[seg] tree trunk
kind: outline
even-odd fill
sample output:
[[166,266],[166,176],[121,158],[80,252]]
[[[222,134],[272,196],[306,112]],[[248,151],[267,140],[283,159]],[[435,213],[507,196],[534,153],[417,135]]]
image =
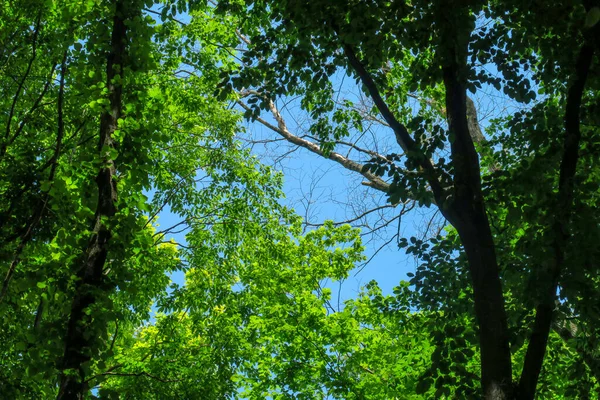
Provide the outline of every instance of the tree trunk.
[[107,86],[109,90],[109,110],[102,114],[100,124],[100,137],[99,148],[104,166],[99,172],[96,178],[98,193],[98,202],[92,229],[92,234],[83,257],[83,263],[80,267],[65,338],[65,349],[62,364],[58,400],[84,399],[86,389],[85,376],[85,366],[90,360],[95,341],[93,318],[90,308],[99,300],[103,290],[103,271],[107,256],[111,232],[106,223],[116,212],[117,190],[115,178],[115,163],[106,150],[114,148],[112,136],[117,127],[117,121],[122,111],[122,89],[120,84],[114,84],[113,80],[117,74],[122,74],[123,58],[126,48],[126,26],[124,22],[125,7],[122,0],[116,3],[110,49],[107,58]]
[[[585,86],[594,55],[594,47],[587,43],[582,46],[577,59],[571,85],[568,92],[565,110],[565,133],[563,153],[560,166],[558,195],[555,220],[551,229],[554,236],[552,245],[555,256],[547,272],[549,283],[542,293],[542,298],[536,309],[536,316],[526,353],[524,365],[520,379],[518,396],[519,400],[534,400],[537,383],[542,367],[546,351],[549,334],[552,327],[559,278],[562,271],[565,258],[566,246],[570,236],[568,227],[571,214],[573,199],[573,182],[576,172],[581,137],[580,126],[580,109]],[[594,36],[600,34],[600,24],[594,31]]]
[[481,381],[485,399],[493,400],[510,399],[512,395],[512,371],[508,332],[508,328],[501,283],[492,235],[484,212],[471,211],[470,218],[474,220],[456,226],[467,256],[474,294],[475,313],[479,326],[479,332],[481,363]]
[[479,332],[481,363],[481,382],[485,400],[503,400],[512,398],[512,368],[508,332],[508,327],[501,282],[493,238],[486,213],[481,187],[479,160],[469,128],[466,89],[459,79],[459,65],[451,64],[444,69],[444,83],[446,90],[446,106],[449,129],[454,138],[451,144],[452,161],[454,169],[454,186],[452,195],[442,212],[457,230],[466,253],[474,292],[475,313],[479,326]]
[[438,173],[429,159],[425,157],[420,149],[405,127],[396,118],[383,99],[376,84],[350,45],[344,44],[344,51],[350,64],[356,72],[367,89],[378,109],[395,134],[398,142],[405,152],[412,155],[417,162],[424,177],[428,182],[440,211],[457,230],[460,236],[467,255],[475,297],[475,310],[480,329],[482,384],[484,395],[487,400],[503,400],[512,398],[512,373],[511,356],[508,338],[507,318],[493,239],[486,214],[481,188],[481,181],[478,155],[472,140],[467,117],[467,107],[466,90],[458,77],[460,67],[456,62],[455,49],[450,49],[449,64],[444,69],[444,82],[446,90],[446,109],[450,131],[454,136],[451,146],[452,162],[454,169],[454,186],[451,193],[441,186]]

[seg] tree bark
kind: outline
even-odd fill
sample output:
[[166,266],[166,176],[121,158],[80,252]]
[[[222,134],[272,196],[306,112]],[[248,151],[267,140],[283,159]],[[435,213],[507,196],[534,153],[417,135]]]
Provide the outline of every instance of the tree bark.
[[[404,126],[395,117],[381,96],[378,88],[371,76],[349,45],[344,45],[344,50],[349,62],[367,89],[378,109],[395,134],[398,142],[407,154],[412,155],[419,165],[433,192],[436,203],[447,220],[457,229],[467,255],[474,292],[475,312],[480,328],[482,387],[486,399],[493,400],[511,399],[512,395],[512,369],[507,320],[494,243],[486,213],[481,188],[479,160],[471,135],[467,118],[466,89],[458,77],[459,65],[454,61],[444,69],[444,82],[446,89],[446,108],[450,131],[454,136],[451,146],[452,160],[454,171],[454,188],[450,198],[448,193],[440,184],[439,173],[422,153]],[[453,54],[447,59],[456,60],[456,56]]]
[[[554,257],[552,264],[547,271],[549,283],[542,293],[542,299],[536,309],[536,315],[526,354],[524,365],[519,383],[518,400],[530,400],[534,399],[537,383],[542,367],[550,331],[552,326],[558,282],[564,262],[566,244],[569,238],[568,226],[570,218],[573,198],[573,182],[576,172],[581,135],[579,117],[583,92],[594,55],[594,47],[586,42],[581,49],[576,62],[574,78],[571,86],[568,91],[565,114],[565,134],[563,154],[560,166],[559,179],[558,199],[555,212],[556,218],[552,228]],[[600,33],[600,29],[595,29],[596,34]]]
[[[444,212],[448,219],[456,228],[466,252],[474,294],[475,312],[479,327],[479,333],[481,360],[481,380],[484,397],[491,400],[510,399],[512,395],[512,369],[507,320],[501,283],[494,242],[486,212],[481,187],[479,159],[469,127],[466,90],[458,76],[460,67],[455,63],[450,63],[443,71],[446,94],[446,106],[449,129],[454,138],[451,143],[452,162],[454,169],[454,187],[453,196]],[[453,53],[449,60],[456,60]]]
[[110,48],[107,57],[107,87],[109,91],[109,110],[101,114],[99,150],[104,164],[96,178],[98,193],[98,201],[90,239],[83,257],[83,262],[77,273],[78,278],[65,337],[65,349],[62,362],[58,400],[84,399],[86,390],[84,365],[91,360],[91,349],[95,342],[92,316],[88,315],[90,308],[99,300],[99,296],[103,289],[103,271],[107,256],[111,232],[107,223],[116,212],[117,190],[115,178],[115,163],[107,151],[114,148],[112,136],[117,127],[117,122],[122,112],[122,86],[113,82],[116,74],[123,74],[123,56],[126,50],[125,7],[122,0],[116,1]]

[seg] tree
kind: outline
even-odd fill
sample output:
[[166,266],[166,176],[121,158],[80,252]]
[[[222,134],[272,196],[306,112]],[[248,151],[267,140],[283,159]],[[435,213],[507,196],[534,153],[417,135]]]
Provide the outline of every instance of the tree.
[[[598,61],[598,5],[566,1],[544,6],[507,0],[488,2],[221,2],[101,0],[82,2],[15,1],[2,9],[0,34],[1,116],[0,158],[0,270],[2,274],[0,346],[0,396],[10,398],[186,398],[215,399],[240,397],[378,399],[401,398],[588,398],[600,389],[598,282]],[[353,299],[337,305],[324,281],[342,281],[364,258],[359,230],[331,222],[303,231],[302,219],[281,204],[283,176],[263,165],[236,141],[242,115],[232,105],[289,141],[328,158],[361,175],[369,188],[389,196],[388,209],[430,207],[445,217],[443,230],[424,238],[402,238],[398,244],[420,260],[414,275],[386,295],[372,281]],[[519,111],[480,126],[468,90],[481,102],[483,91],[499,90],[519,105]],[[347,138],[364,130],[367,122],[381,123],[397,148],[387,153]],[[278,104],[280,97],[295,96],[311,118],[308,137],[299,137]],[[332,84],[347,73],[370,98],[338,98]],[[169,226],[160,226],[165,209],[179,219]],[[343,145],[364,156],[355,159],[337,150]],[[171,282],[172,274],[184,272],[185,286]]]
[[[145,3],[136,1],[113,2],[105,1],[56,5],[46,2],[17,2],[6,9],[2,33],[2,97],[5,104],[1,125],[6,128],[0,144],[0,191],[7,201],[0,206],[3,286],[0,305],[3,315],[2,377],[0,387],[1,397],[85,398],[98,377],[108,372],[119,373],[114,352],[118,340],[126,334],[130,343],[151,314],[151,305],[168,289],[171,273],[185,267],[176,245],[165,238],[174,227],[158,230],[156,215],[166,207],[185,217],[178,227],[186,227],[210,217],[211,225],[222,223],[224,203],[243,204],[244,196],[251,194],[255,200],[247,205],[247,215],[267,197],[277,195],[278,178],[270,171],[262,168],[232,141],[239,118],[223,102],[207,101],[218,81],[217,68],[230,62],[228,52],[214,45],[186,58],[203,71],[202,76],[190,76],[180,71],[182,58],[191,45],[179,39],[184,35],[174,21],[157,26],[155,19],[142,12]],[[197,35],[199,27],[210,31],[218,43],[227,43],[228,37],[209,17],[210,9],[202,6],[198,11],[207,15],[185,34]],[[164,15],[177,14],[178,8],[168,8]]]
[[[264,294],[273,279],[287,282],[275,273],[285,263],[289,275],[300,268],[305,272],[299,285],[316,282],[307,261],[316,256],[322,268],[319,277],[330,273],[341,277],[361,255],[356,230],[327,228],[302,239],[296,216],[279,204],[282,177],[260,164],[234,141],[240,116],[212,97],[220,69],[233,63],[229,50],[236,36],[216,20],[212,7],[202,6],[186,9],[182,3],[158,11],[144,8],[143,2],[125,0],[64,4],[22,2],[10,7],[3,23],[2,78],[3,126],[0,190],[7,201],[1,205],[1,270],[4,277],[0,305],[3,314],[0,395],[11,398],[89,398],[95,391],[102,396],[221,398],[234,395],[238,387],[231,381],[243,359],[252,353],[244,332],[251,311],[259,314],[276,306],[281,293],[263,307],[255,292],[234,287],[241,274],[248,285],[264,271],[269,279],[259,286]],[[166,208],[182,219],[172,226],[159,227],[156,216]],[[170,274],[185,269],[189,283],[185,289],[170,283]],[[184,9],[195,17],[189,26],[176,22],[176,15]],[[178,244],[172,236],[179,229],[187,231],[186,241]],[[200,51],[191,51],[200,40],[205,42]],[[160,312],[152,323],[153,309]],[[157,12],[163,23],[154,20]]]
[[[598,130],[593,111],[597,100],[597,59],[594,54],[598,46],[597,5],[592,2],[565,1],[542,7],[533,2],[494,1],[490,2],[316,2],[225,1],[219,5],[222,11],[240,16],[239,29],[247,48],[240,69],[224,74],[224,89],[240,89],[242,96],[251,95],[245,106],[247,118],[258,119],[261,110],[271,111],[278,125],[270,127],[291,142],[299,139],[291,135],[274,104],[277,96],[302,96],[302,106],[314,120],[309,132],[322,141],[312,149],[364,175],[373,187],[386,191],[392,204],[412,199],[425,206],[435,205],[446,220],[456,229],[465,253],[479,335],[481,358],[481,385],[485,399],[534,398],[554,318],[559,288],[561,308],[595,326],[598,317],[582,311],[590,306],[580,303],[578,284],[595,293],[597,287],[591,269],[597,254],[587,242],[577,242],[578,235],[595,236],[599,224],[593,222],[581,227],[577,222],[580,211],[595,203],[594,196],[583,182],[594,182],[595,157],[581,150],[593,146]],[[363,165],[340,159],[332,144],[349,134],[349,124],[357,119],[360,124],[367,117],[336,106],[332,78],[338,70],[346,71],[371,98],[378,118],[385,120],[403,153],[377,154]],[[506,139],[502,151],[475,143],[469,128],[467,92],[486,87],[501,91],[519,104],[535,104],[489,129],[489,137]],[[509,345],[518,341],[509,329],[505,295],[514,290],[519,292],[521,314],[535,310],[520,378],[513,385],[513,362]],[[508,240],[500,227],[507,223],[505,230],[524,229],[530,234],[526,250],[517,242],[502,250],[511,256],[497,255],[496,246]],[[412,110],[405,102],[409,93],[426,100]],[[536,188],[521,189],[524,176],[540,183]],[[585,260],[572,260],[577,243],[586,254]],[[534,302],[525,298],[523,280],[534,293]],[[506,220],[507,212],[520,214],[519,221]],[[548,134],[540,143],[539,130],[542,125]],[[498,197],[513,202],[496,204]],[[531,216],[530,206],[542,215]],[[295,143],[310,149],[309,143]],[[522,259],[515,266],[513,257]],[[482,168],[478,146],[484,163]]]

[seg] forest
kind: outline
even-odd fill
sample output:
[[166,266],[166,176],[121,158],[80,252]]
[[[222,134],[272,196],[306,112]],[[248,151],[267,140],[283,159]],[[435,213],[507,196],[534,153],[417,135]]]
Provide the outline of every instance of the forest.
[[600,0],[1,0],[0,23],[0,399],[384,399],[483,399],[487,400],[600,399]]

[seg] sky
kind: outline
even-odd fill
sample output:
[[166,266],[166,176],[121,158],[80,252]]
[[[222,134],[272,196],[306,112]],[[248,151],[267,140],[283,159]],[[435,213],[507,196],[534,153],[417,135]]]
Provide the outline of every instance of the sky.
[[[382,204],[386,203],[384,196],[373,189],[361,187],[361,176],[355,173],[350,173],[331,161],[302,149],[274,162],[273,157],[257,148],[254,152],[265,164],[272,165],[279,171],[284,173],[284,190],[285,198],[280,201],[301,216],[308,216],[310,222],[317,224],[329,220],[338,222],[347,220],[353,216],[353,211],[346,203],[353,200],[365,202],[357,196],[373,197],[372,201],[377,200]],[[363,239],[365,254],[368,259],[366,265],[360,264],[340,286],[340,283],[324,282],[325,286],[332,289],[332,297],[337,298],[337,291],[341,290],[341,301],[356,297],[361,286],[372,280],[376,280],[384,292],[391,294],[393,289],[402,279],[406,279],[406,272],[414,272],[415,266],[414,258],[405,255],[403,251],[398,249],[395,241],[387,245],[385,238],[366,235]],[[166,227],[175,224],[181,219],[165,208],[158,216],[159,226]],[[401,231],[405,235],[416,231],[414,218],[404,218],[401,224]],[[259,129],[261,134],[272,136],[271,132],[265,132],[261,126],[253,124],[245,128],[256,135]],[[185,277],[181,271],[172,275],[173,282],[182,285]],[[397,220],[386,230],[396,232],[398,228]],[[186,243],[181,235],[173,235],[177,242]],[[391,215],[395,216],[399,210],[393,208]],[[368,229],[362,228],[364,234]]]
[[[277,135],[257,122],[243,122],[238,138],[247,146],[252,147],[252,153],[260,159],[262,163],[272,166],[284,176],[284,190],[285,198],[280,201],[292,209],[310,223],[316,225],[328,220],[340,222],[352,219],[369,209],[387,204],[385,194],[360,184],[365,179],[357,173],[346,170],[338,164],[301,148],[297,148],[285,142],[264,143]],[[380,227],[390,220],[394,219],[388,227],[379,229],[375,234],[369,234],[370,229],[366,226],[361,228],[367,262],[359,264],[344,282],[322,282],[323,286],[328,287],[332,290],[332,298],[337,299],[339,294],[340,302],[356,297],[361,287],[373,280],[377,281],[385,294],[392,294],[392,290],[402,280],[408,279],[406,274],[415,270],[416,260],[397,247],[396,239],[387,243],[396,233],[400,233],[401,237],[417,236],[422,227],[419,223],[423,218],[431,215],[434,210],[422,210],[403,216],[401,220],[395,219],[400,211],[400,207],[387,209],[380,215],[375,215],[366,221],[370,227]],[[179,218],[166,209],[159,214],[159,224],[164,227],[171,226],[178,222]],[[173,282],[182,285],[184,281],[184,273],[178,272],[172,275]],[[285,117],[299,117],[300,111],[295,111]],[[181,235],[175,235],[176,242],[185,243]],[[376,135],[390,135],[390,132],[383,131]],[[315,228],[311,224],[304,229]],[[269,120],[269,115],[264,114],[264,118]]]
[[[243,144],[252,148],[252,152],[263,163],[283,173],[285,198],[281,202],[293,209],[311,223],[318,224],[328,220],[339,222],[351,219],[371,208],[387,204],[385,194],[361,185],[362,177],[357,173],[347,170],[333,162],[303,149],[298,149],[284,142],[266,143],[250,143],[254,141],[268,141],[278,136],[257,122],[243,122],[240,127],[238,138]],[[401,221],[393,220],[387,228],[377,230],[376,234],[368,234],[370,228],[362,227],[366,263],[359,264],[344,282],[322,282],[324,286],[331,288],[333,298],[337,298],[339,290],[341,301],[356,297],[361,287],[375,279],[385,294],[391,294],[393,289],[402,280],[407,278],[406,273],[415,271],[416,261],[399,250],[395,240],[387,243],[396,233],[406,236],[417,235],[421,216],[416,214],[402,217]],[[287,124],[292,129],[305,129],[308,122],[299,107],[298,102],[285,99],[285,103],[278,101]],[[353,80],[342,78],[346,75],[342,73],[334,79],[334,84],[343,97],[357,99]],[[398,209],[385,209],[381,214],[374,213],[368,222],[371,227],[377,227],[396,217],[400,213]],[[164,228],[175,224],[181,220],[166,207],[158,216],[158,224]],[[381,148],[388,146],[391,132],[375,128],[370,132],[372,141],[376,141]],[[184,284],[184,272],[177,272],[172,275],[172,281],[180,285]],[[186,14],[179,14],[176,19],[188,24],[191,18]],[[179,243],[185,243],[183,234],[171,235]],[[260,116],[273,122],[268,112]],[[157,15],[151,15],[158,21]]]
[[[243,122],[240,127],[238,138],[243,144],[251,148],[253,153],[264,163],[283,173],[285,198],[282,202],[293,209],[308,222],[307,229],[328,220],[339,222],[348,220],[362,214],[367,210],[387,204],[385,194],[361,185],[363,178],[357,173],[346,170],[339,164],[281,140],[273,141],[278,135],[257,122]],[[332,290],[335,299],[339,290],[342,301],[356,296],[362,286],[372,280],[376,280],[385,294],[391,294],[393,289],[402,280],[408,279],[406,274],[415,271],[418,261],[412,256],[407,256],[402,249],[398,249],[396,235],[400,237],[422,236],[434,213],[435,209],[416,208],[399,219],[400,207],[387,208],[362,221],[363,242],[368,263],[358,265],[343,283],[323,283]],[[505,96],[489,86],[485,86],[474,94],[470,94],[477,106],[481,128],[484,132],[491,119],[514,112]],[[355,133],[359,136],[358,143],[363,147],[375,149],[382,154],[401,153],[390,129],[374,123],[362,133]],[[291,132],[300,135],[306,133],[310,120],[299,106],[299,99],[285,99],[278,99],[276,103]],[[355,85],[353,79],[344,79],[344,72],[332,76],[332,82],[339,99],[350,99],[356,104],[369,102]],[[170,226],[179,221],[166,208],[159,216],[160,226]],[[180,271],[172,276],[174,283],[183,284],[184,276]],[[357,160],[357,153],[346,153],[347,149],[338,147],[334,150]],[[260,116],[276,125],[268,111]],[[190,16],[182,15],[177,18],[187,23]],[[438,224],[443,222],[438,213],[436,217]],[[375,227],[376,233],[368,234]],[[183,242],[180,235],[176,241]]]
[[[262,141],[253,146],[253,152],[265,163],[273,166],[284,174],[284,204],[292,208],[310,224],[317,225],[327,220],[342,222],[352,219],[369,209],[387,204],[386,197],[383,193],[361,185],[364,178],[357,173],[344,169],[341,165],[309,151],[283,142],[269,143],[261,143],[265,140],[277,138],[276,134],[258,123],[246,123],[246,134],[239,136],[246,140]],[[360,264],[341,285],[341,298],[346,299],[355,297],[361,287],[372,280],[376,280],[384,292],[391,294],[393,289],[402,279],[406,279],[406,272],[414,272],[415,261],[405,255],[403,251],[398,249],[396,241],[385,244],[399,229],[403,235],[411,235],[416,232],[413,215],[401,221],[400,226],[397,220],[393,221],[390,226],[371,235],[367,226],[361,227],[365,249],[365,254],[369,261],[366,265]],[[378,226],[399,215],[400,208],[390,208],[382,216],[386,219],[378,221],[380,216],[374,216],[367,221],[371,227]],[[300,115],[300,110],[294,110],[286,116],[286,122]],[[339,284],[326,285],[332,289],[334,299],[340,289]],[[262,115],[267,120],[269,115]]]

